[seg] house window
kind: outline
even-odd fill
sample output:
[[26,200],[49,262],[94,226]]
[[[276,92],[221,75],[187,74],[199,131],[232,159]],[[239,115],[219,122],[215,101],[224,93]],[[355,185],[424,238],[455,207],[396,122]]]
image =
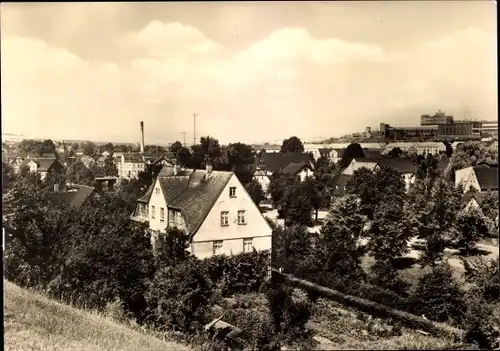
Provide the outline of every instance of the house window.
[[243,225],[246,224],[245,211],[243,210],[239,211],[238,212],[238,223],[239,225]]
[[163,207],[161,208],[160,209],[160,222],[164,222],[165,216],[165,212]]
[[229,224],[229,213],[228,211],[224,211],[222,212],[221,213],[221,226],[228,226]]
[[251,238],[246,238],[244,239],[243,240],[243,252],[251,252],[253,249],[253,239]]
[[156,195],[159,195],[160,194],[160,190],[161,189],[157,188],[155,190]]
[[229,192],[230,197],[236,197],[236,187],[230,187]]
[[222,240],[218,240],[213,242],[213,254],[215,255],[219,254],[222,250],[223,241]]
[[151,208],[152,213],[151,214],[151,218],[154,219],[155,219],[155,208],[154,204]]

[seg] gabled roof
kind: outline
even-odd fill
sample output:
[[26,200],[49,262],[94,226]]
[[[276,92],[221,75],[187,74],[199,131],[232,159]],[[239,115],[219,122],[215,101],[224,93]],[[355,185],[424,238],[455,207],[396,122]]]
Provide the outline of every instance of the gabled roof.
[[212,171],[208,179],[206,170],[196,170],[189,178],[187,185],[172,202],[167,204],[168,208],[180,209],[183,215],[189,232],[194,235],[197,231],[214,205],[218,198],[233,175],[233,172]]
[[[207,178],[207,170],[182,169],[174,176],[174,167],[165,166],[159,174],[157,181],[160,186],[168,208],[179,210],[184,218],[187,230],[192,236],[196,233],[234,173],[232,172],[212,171]],[[143,203],[149,201],[153,191],[154,184],[139,201]]]
[[388,167],[393,169],[399,172],[400,173],[413,173],[415,169],[415,167],[411,161],[411,160],[407,159],[387,157],[382,157],[384,158],[376,159],[377,164],[381,167]]
[[440,170],[444,170],[448,167],[450,160],[449,158],[445,157],[444,157],[440,159],[439,160],[437,164],[437,169]]
[[341,186],[342,187],[346,184],[348,180],[352,178],[352,175],[351,175],[339,174],[341,175],[337,175],[335,181],[334,180],[335,185]]
[[73,207],[78,208],[83,205],[84,202],[91,197],[95,190],[95,188],[81,185],[79,185],[77,189],[73,191],[61,192],[53,192],[48,194],[46,198],[48,201],[55,205],[64,206],[69,206]]
[[301,162],[297,163],[291,163],[282,169],[282,173],[287,174],[294,175],[301,171],[304,168],[308,168],[310,169],[309,163]]
[[483,201],[486,197],[486,193],[482,192],[467,192],[469,193],[465,193],[463,197],[464,202],[466,203],[470,202],[473,198],[476,200],[479,205],[481,205]]
[[498,190],[498,176],[499,176],[497,167],[474,167],[474,171],[482,191],[487,190]]
[[302,162],[307,163],[312,163],[313,158],[310,153],[291,153],[287,154],[281,153],[263,153],[261,157],[260,162],[261,167],[267,170],[273,172],[284,168],[292,163],[298,163]]
[[328,156],[330,152],[333,149],[329,148],[321,147],[322,148],[318,148],[318,150],[321,156]]
[[375,150],[363,149],[364,159],[371,159],[369,160],[375,159],[379,159],[384,157],[385,156],[380,153],[380,150]]

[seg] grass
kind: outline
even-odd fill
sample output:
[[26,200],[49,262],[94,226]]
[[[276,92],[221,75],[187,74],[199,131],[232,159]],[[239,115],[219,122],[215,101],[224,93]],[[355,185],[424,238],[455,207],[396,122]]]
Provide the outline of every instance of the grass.
[[4,344],[5,350],[18,350],[77,351],[152,350],[189,350],[189,348],[177,343],[165,341],[116,322],[96,313],[84,311],[56,302],[38,294],[32,293],[4,280]]

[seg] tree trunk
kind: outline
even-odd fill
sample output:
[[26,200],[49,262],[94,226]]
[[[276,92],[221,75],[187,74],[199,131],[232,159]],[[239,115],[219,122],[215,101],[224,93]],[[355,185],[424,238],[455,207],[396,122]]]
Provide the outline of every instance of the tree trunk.
[[319,210],[317,207],[315,210],[315,222],[317,225],[318,221],[318,214]]

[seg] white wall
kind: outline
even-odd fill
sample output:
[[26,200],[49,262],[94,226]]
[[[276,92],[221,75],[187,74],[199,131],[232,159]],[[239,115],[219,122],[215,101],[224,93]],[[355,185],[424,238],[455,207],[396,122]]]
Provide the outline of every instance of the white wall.
[[312,176],[313,174],[313,172],[307,168],[304,168],[301,172],[300,170],[299,177],[301,181],[303,181],[308,177]]
[[[149,222],[149,229],[154,230],[165,231],[168,223],[168,211],[163,193],[157,178],[148,206]],[[160,208],[164,208],[165,213],[164,222],[160,222]],[[153,213],[152,209],[153,205],[155,208],[155,219],[152,218]],[[159,194],[157,194],[156,189],[159,189]]]
[[267,190],[269,186],[270,182],[269,176],[265,175],[254,175],[254,177],[253,178],[261,185],[264,192],[265,193],[267,193]]
[[[253,238],[253,244],[256,249],[261,250],[271,250],[271,244],[272,230],[258,208],[239,181],[237,177],[233,174],[225,188],[200,228],[193,238],[192,249],[194,255],[200,258],[208,257],[213,254],[213,241],[222,239],[223,243],[221,253],[230,254],[237,254],[243,252],[243,238]],[[221,211],[229,211],[229,226],[221,226]],[[238,210],[245,210],[246,225],[238,225]],[[228,195],[230,187],[236,187],[236,196],[232,198]]]

